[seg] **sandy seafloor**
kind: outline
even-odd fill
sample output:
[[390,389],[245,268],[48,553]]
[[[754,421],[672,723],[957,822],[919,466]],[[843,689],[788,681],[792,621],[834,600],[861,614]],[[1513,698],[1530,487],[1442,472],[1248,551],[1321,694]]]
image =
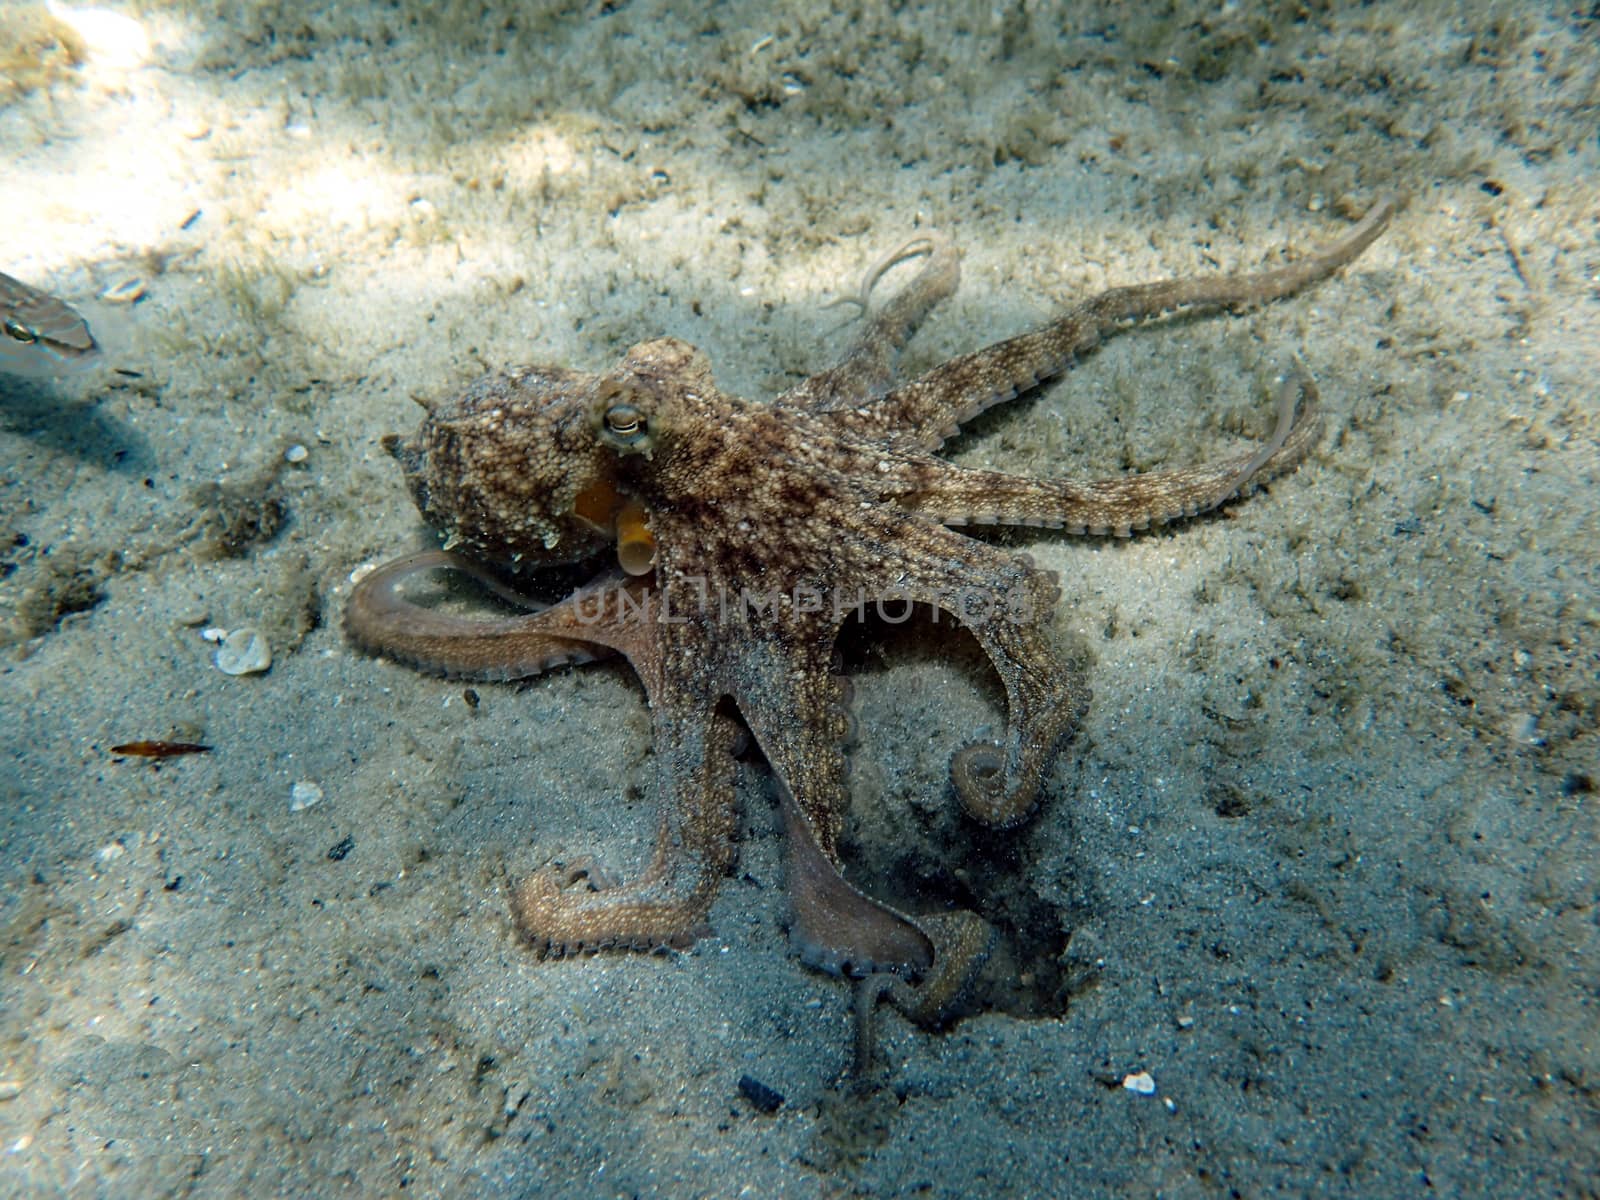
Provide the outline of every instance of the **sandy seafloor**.
[[[0,380],[0,1195],[960,1196],[1593,1196],[1600,1173],[1600,412],[1599,21],[1587,5],[1162,6],[1159,16],[1031,3],[825,10],[817,4],[308,5],[200,2],[112,6],[79,69],[0,108],[0,267],[80,306],[107,347],[106,370],[53,385]],[[1220,457],[1267,430],[1273,380],[1299,357],[1320,383],[1328,430],[1308,466],[1223,514],[1117,543],[1024,532],[1004,539],[1063,576],[1059,645],[1086,657],[1095,701],[1027,827],[993,840],[953,816],[948,754],[1002,717],[993,683],[945,629],[858,630],[852,875],[878,881],[913,869],[967,881],[975,903],[1028,925],[1052,998],[929,1033],[884,1008],[874,1089],[851,1088],[849,989],[788,956],[777,821],[765,767],[743,764],[741,856],[692,952],[541,963],[516,942],[504,881],[552,857],[593,853],[624,874],[642,862],[654,828],[648,713],[623,666],[562,671],[522,687],[450,684],[353,653],[339,632],[351,571],[431,543],[378,439],[491,367],[537,360],[598,370],[634,341],[670,333],[703,347],[727,390],[771,396],[842,350],[848,310],[820,307],[918,229],[945,230],[965,249],[963,288],[913,345],[910,370],[1028,327],[1093,289],[1173,274],[1251,268],[1334,238],[1383,193],[1408,203],[1385,237],[1339,277],[1271,308],[1124,333],[1054,386],[979,422],[954,455],[1014,471],[1094,476]],[[218,556],[215,484],[279,502],[281,531]],[[222,675],[203,629],[258,626],[276,651],[267,675]],[[118,742],[201,739],[213,753],[154,765],[111,755]],[[771,1116],[739,1096],[745,1073],[784,1094]],[[146,291],[132,307],[96,298],[132,278]],[[294,783],[318,784],[322,803],[291,812]]]

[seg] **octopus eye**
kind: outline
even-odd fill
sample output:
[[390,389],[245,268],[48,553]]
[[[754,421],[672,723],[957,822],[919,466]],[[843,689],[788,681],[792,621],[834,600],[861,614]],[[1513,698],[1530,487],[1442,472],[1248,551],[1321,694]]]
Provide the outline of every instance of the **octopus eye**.
[[600,441],[620,456],[640,455],[650,459],[662,431],[660,422],[655,419],[654,406],[648,392],[631,379],[602,379],[589,412],[589,420]]
[[648,421],[644,414],[632,404],[614,404],[604,411],[603,420],[606,431],[619,441],[627,445],[632,445],[642,441],[648,435]]

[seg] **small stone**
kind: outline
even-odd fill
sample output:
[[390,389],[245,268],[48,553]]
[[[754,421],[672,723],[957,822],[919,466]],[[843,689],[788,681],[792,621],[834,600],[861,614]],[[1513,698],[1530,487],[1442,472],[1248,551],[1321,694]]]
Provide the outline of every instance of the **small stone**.
[[1121,1083],[1123,1088],[1141,1095],[1154,1095],[1157,1086],[1152,1076],[1146,1070],[1126,1075]]
[[218,669],[229,675],[237,676],[264,672],[270,668],[272,660],[270,648],[264,636],[255,628],[243,627],[229,632],[214,653],[214,662]]
[[313,781],[297,781],[291,786],[290,805],[290,812],[298,812],[309,808],[321,802],[324,797],[323,789]]
[[530,1089],[519,1084],[506,1088],[503,1106],[503,1113],[508,1119],[516,1115],[532,1094]]
[[0,1102],[12,1100],[22,1093],[23,1087],[21,1080],[15,1079],[0,1079]]
[[308,457],[309,451],[303,444],[295,443],[287,448],[284,453],[285,460],[291,464],[298,464],[304,462]]
[[773,1114],[784,1104],[786,1097],[781,1093],[751,1076],[745,1073],[738,1082],[738,1090],[741,1096],[759,1112],[766,1114]]

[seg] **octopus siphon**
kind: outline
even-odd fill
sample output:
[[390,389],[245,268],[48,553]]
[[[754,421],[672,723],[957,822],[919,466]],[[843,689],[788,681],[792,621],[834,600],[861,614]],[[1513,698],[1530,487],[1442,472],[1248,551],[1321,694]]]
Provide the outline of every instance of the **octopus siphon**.
[[[1320,436],[1314,385],[1293,372],[1276,396],[1275,430],[1264,444],[1216,463],[1101,480],[1034,478],[957,466],[937,453],[964,422],[1053,378],[1119,328],[1180,309],[1245,307],[1290,296],[1355,259],[1385,230],[1395,204],[1381,201],[1335,245],[1261,272],[1111,288],[1038,329],[949,360],[910,381],[896,381],[895,364],[909,338],[959,281],[959,253],[946,239],[919,238],[873,269],[860,290],[863,330],[839,363],[762,403],[721,391],[703,352],[673,337],[640,342],[600,374],[530,365],[478,380],[450,403],[435,403],[412,438],[386,437],[423,517],[444,535],[443,547],[402,558],[361,578],[348,603],[345,628],[355,646],[425,672],[472,680],[516,680],[605,656],[623,655],[642,680],[651,715],[659,828],[652,859],[638,877],[620,882],[588,862],[540,867],[510,890],[515,925],[542,954],[687,946],[706,931],[707,912],[736,855],[735,750],[747,734],[771,767],[784,832],[791,943],[807,965],[856,978],[874,976],[907,1013],[934,1022],[988,953],[992,931],[973,911],[899,912],[852,885],[840,871],[851,698],[833,663],[840,626],[865,606],[888,600],[934,607],[969,630],[1004,684],[1005,735],[958,748],[949,765],[954,794],[977,826],[1010,827],[1029,816],[1050,766],[1085,713],[1090,694],[1083,669],[1053,646],[1046,624],[1059,595],[1055,578],[1021,555],[955,531],[959,525],[1022,525],[1114,537],[1210,511],[1300,464]],[[514,603],[538,571],[587,563],[600,572],[554,605],[509,616],[460,616],[406,597],[405,583],[435,570],[460,573]],[[876,311],[867,302],[881,274],[906,258],[924,259],[914,279]]]

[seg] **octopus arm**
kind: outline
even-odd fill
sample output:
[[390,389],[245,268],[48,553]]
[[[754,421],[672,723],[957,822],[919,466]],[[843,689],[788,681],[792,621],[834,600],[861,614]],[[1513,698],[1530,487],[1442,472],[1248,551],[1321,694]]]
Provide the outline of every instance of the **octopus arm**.
[[1089,692],[1081,671],[1055,653],[1045,625],[1059,595],[1054,577],[1033,568],[1027,561],[902,513],[900,520],[885,524],[870,541],[867,557],[880,565],[867,586],[868,594],[906,599],[935,606],[950,614],[972,633],[998,673],[1007,695],[1007,732],[1003,742],[976,741],[955,753],[950,774],[959,799],[972,817],[992,826],[1010,826],[1022,820],[1033,807],[1045,772],[1088,708]]
[[925,450],[935,450],[971,418],[1067,370],[1074,361],[1127,323],[1184,308],[1248,306],[1278,300],[1328,276],[1357,257],[1383,232],[1396,208],[1394,200],[1379,202],[1342,240],[1286,266],[1250,274],[1178,279],[1111,289],[1080,304],[1055,321],[1039,329],[954,359],[862,406],[835,411],[832,420],[856,433],[883,438],[899,436]]
[[945,525],[1019,525],[1060,528],[1074,534],[1129,536],[1135,531],[1206,512],[1298,466],[1315,446],[1322,430],[1312,382],[1298,375],[1286,381],[1278,396],[1276,426],[1272,437],[1256,451],[1197,466],[1091,481],[1028,478],[995,471],[966,469],[931,457],[900,467],[901,480],[886,495],[910,510]]
[[556,956],[613,948],[648,950],[689,945],[706,930],[706,913],[734,858],[735,805],[733,752],[739,731],[735,719],[695,692],[656,688],[651,695],[654,752],[662,816],[651,861],[640,876],[623,884],[608,884],[602,872],[546,866],[512,888],[512,914],[522,934],[542,952]]
[[617,618],[628,583],[616,583],[582,591],[540,612],[501,618],[473,618],[437,611],[406,598],[402,585],[437,569],[465,574],[497,593],[530,603],[511,594],[492,576],[468,560],[442,551],[425,551],[389,563],[360,579],[352,594],[345,614],[347,636],[359,648],[432,674],[473,680],[502,681],[529,677],[561,665],[591,661],[617,651],[634,658],[642,651],[627,623]]
[[698,699],[705,689],[666,684],[657,627],[647,616],[652,598],[648,583],[634,578],[592,586],[541,612],[519,617],[476,620],[438,612],[410,601],[400,591],[405,581],[432,570],[457,570],[504,596],[508,594],[493,576],[460,557],[432,550],[397,561],[365,577],[353,593],[346,617],[350,639],[363,648],[436,673],[479,679],[513,679],[616,651],[626,656],[644,683],[651,708],[662,818],[651,863],[636,880],[613,886],[599,869],[547,866],[512,889],[512,910],[520,931],[545,953],[557,955],[614,947],[642,949],[688,945],[702,931],[709,905],[733,855],[734,798],[732,752],[737,733],[735,721]]
[[858,295],[834,302],[854,303],[867,315],[870,294],[880,277],[898,263],[916,255],[928,256],[922,270],[878,312],[867,316],[866,325],[849,351],[836,365],[810,377],[782,394],[776,402],[818,413],[856,407],[882,397],[892,386],[899,354],[935,306],[955,292],[959,281],[960,254],[951,241],[927,236],[907,243],[869,270]]
[[735,697],[740,711],[774,773],[786,837],[791,940],[803,961],[823,971],[854,976],[880,972],[919,974],[933,964],[934,944],[914,921],[866,895],[843,878],[836,846],[846,796],[844,743],[849,727],[845,686],[828,671],[832,639],[822,636],[824,621],[792,617],[779,627],[789,634],[781,651],[769,639],[757,639],[744,655]]

